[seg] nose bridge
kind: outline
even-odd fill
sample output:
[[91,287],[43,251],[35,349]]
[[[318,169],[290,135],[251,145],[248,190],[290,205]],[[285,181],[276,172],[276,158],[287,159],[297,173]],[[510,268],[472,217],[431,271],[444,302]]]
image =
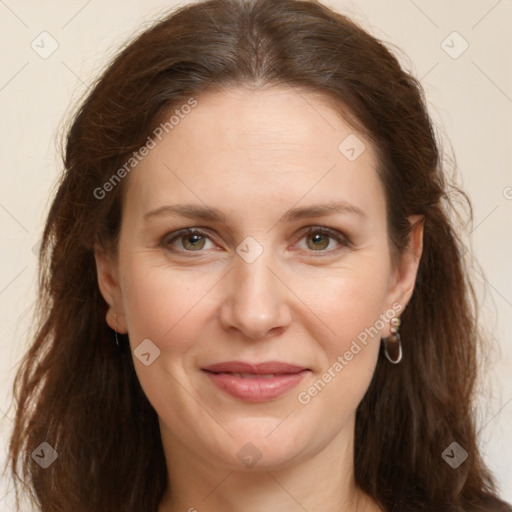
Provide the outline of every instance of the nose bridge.
[[224,303],[221,318],[226,328],[237,328],[250,338],[260,338],[266,336],[270,331],[286,326],[290,320],[285,287],[270,269],[276,267],[272,250],[267,246],[264,250],[260,243],[257,247],[253,240],[245,240],[237,249],[237,253],[231,278],[230,292]]

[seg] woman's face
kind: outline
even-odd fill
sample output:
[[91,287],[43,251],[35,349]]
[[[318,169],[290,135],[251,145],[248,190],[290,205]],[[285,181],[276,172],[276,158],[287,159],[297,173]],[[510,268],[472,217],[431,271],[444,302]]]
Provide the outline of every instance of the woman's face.
[[[99,282],[104,297],[111,306],[108,317],[112,328],[116,312],[118,332],[128,332],[137,375],[144,391],[159,417],[164,447],[174,453],[192,456],[229,468],[278,467],[310,457],[330,446],[349,446],[352,440],[355,412],[370,383],[377,361],[381,336],[389,335],[389,319],[402,311],[412,292],[418,260],[407,256],[396,271],[392,270],[387,236],[385,194],[376,172],[375,155],[368,141],[351,129],[320,97],[281,87],[257,92],[238,89],[196,97],[197,105],[181,117],[129,175],[117,261],[111,261],[102,254],[97,254]],[[409,253],[420,251],[421,232]]]

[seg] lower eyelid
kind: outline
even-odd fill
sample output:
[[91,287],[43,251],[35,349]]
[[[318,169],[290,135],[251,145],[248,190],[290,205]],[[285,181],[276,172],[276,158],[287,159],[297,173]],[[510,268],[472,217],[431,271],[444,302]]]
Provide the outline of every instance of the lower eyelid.
[[[349,243],[342,239],[343,238],[338,239],[331,235],[330,234],[330,238],[335,241],[338,245],[335,247],[331,247],[324,249],[313,250],[311,249],[297,249],[300,251],[306,252],[310,255],[317,256],[319,257],[332,255],[340,251],[349,247]],[[299,243],[300,241],[305,237],[303,237],[299,239]]]

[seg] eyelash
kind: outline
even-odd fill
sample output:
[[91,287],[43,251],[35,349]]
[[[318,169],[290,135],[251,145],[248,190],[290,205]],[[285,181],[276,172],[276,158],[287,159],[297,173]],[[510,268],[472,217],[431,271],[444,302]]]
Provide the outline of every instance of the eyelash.
[[[196,252],[200,254],[204,252],[203,250],[193,251],[188,251],[184,249],[179,249],[171,248],[170,245],[175,241],[186,236],[195,235],[200,235],[211,240],[210,234],[198,228],[187,228],[170,233],[163,237],[160,245],[173,252],[190,253],[194,253]],[[295,243],[310,235],[318,233],[326,235],[335,240],[343,247],[350,247],[351,244],[348,238],[343,234],[336,230],[330,228],[317,226],[310,226],[308,230],[296,239]],[[321,254],[314,255],[316,257],[320,257],[338,252],[340,248],[330,249],[314,251],[312,250],[307,252],[313,253],[317,252]]]

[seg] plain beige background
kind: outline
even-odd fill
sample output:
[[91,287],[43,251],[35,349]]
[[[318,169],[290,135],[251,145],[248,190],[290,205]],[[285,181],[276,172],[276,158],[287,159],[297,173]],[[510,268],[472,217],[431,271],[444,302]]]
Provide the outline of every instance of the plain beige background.
[[[377,37],[402,49],[401,61],[424,85],[431,114],[439,130],[452,145],[457,158],[459,183],[472,198],[474,209],[474,224],[464,235],[481,267],[473,264],[472,277],[478,291],[482,314],[481,323],[499,340],[500,352],[496,353],[493,369],[481,383],[479,426],[481,446],[487,462],[496,475],[503,497],[512,503],[512,270],[512,115],[512,73],[510,63],[512,51],[512,0],[398,0],[394,1],[370,0],[359,1],[331,0],[324,3],[350,16]],[[83,0],[53,1],[0,0],[2,62],[0,80],[2,183],[0,190],[1,259],[0,280],[0,418],[1,436],[0,464],[4,462],[8,432],[12,424],[13,408],[9,409],[12,382],[16,365],[26,346],[26,334],[35,293],[37,262],[34,249],[40,239],[49,196],[61,168],[54,142],[62,123],[108,59],[134,32],[149,24],[156,16],[179,4],[174,1],[152,0]],[[0,510],[11,510],[13,484],[4,476],[0,488]]]

